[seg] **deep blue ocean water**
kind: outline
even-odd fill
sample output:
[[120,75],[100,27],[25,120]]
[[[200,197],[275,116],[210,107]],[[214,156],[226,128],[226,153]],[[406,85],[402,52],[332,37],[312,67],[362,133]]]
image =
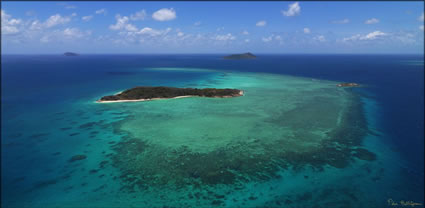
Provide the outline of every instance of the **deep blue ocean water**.
[[[412,192],[405,194],[413,198],[400,200],[415,200],[423,203],[424,173],[424,86],[423,55],[275,55],[259,54],[256,60],[222,60],[220,53],[211,55],[83,55],[75,57],[67,57],[59,55],[2,55],[1,87],[2,171],[2,202],[13,199],[26,200],[14,195],[21,194],[18,190],[30,187],[33,183],[24,183],[33,173],[34,177],[44,178],[60,161],[52,160],[50,155],[55,152],[55,145],[61,145],[61,142],[44,142],[39,140],[44,137],[58,137],[50,127],[67,120],[66,116],[59,120],[55,115],[66,115],[79,112],[74,109],[67,111],[67,107],[77,102],[92,102],[93,98],[137,85],[174,85],[174,82],[190,82],[208,75],[208,73],[182,72],[142,71],[137,69],[153,67],[201,68],[247,72],[262,72],[297,76],[345,82],[357,82],[367,87],[351,89],[376,102],[377,111],[373,118],[378,122],[377,131],[385,136],[385,144],[400,155],[400,162],[394,163],[394,168],[403,169],[407,183],[405,189]],[[68,142],[70,152],[74,146],[80,146],[84,143],[75,140],[75,144]],[[26,174],[27,179],[17,177],[24,172],[31,174]],[[29,137],[34,143],[27,143],[23,137]],[[75,130],[69,133],[79,133]],[[64,149],[61,154],[67,154]],[[47,148],[51,151],[46,153]]]

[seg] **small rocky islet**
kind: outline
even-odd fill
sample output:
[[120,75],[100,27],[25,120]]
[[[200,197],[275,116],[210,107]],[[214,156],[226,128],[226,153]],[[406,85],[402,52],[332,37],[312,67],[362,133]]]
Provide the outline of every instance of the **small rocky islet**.
[[247,53],[237,54],[233,54],[226,56],[222,57],[225,59],[253,59],[257,58],[256,56],[249,52]]
[[135,87],[124,91],[115,95],[104,96],[96,102],[115,101],[135,101],[139,100],[141,101],[145,100],[160,99],[165,99],[181,97],[186,96],[211,97],[220,98],[237,97],[243,95],[243,91],[238,89],[226,89],[206,88],[202,89],[194,88],[188,88],[166,87],[161,86],[157,87],[150,87],[143,86],[139,87]]
[[72,52],[66,52],[62,55],[67,56],[79,56],[79,54]]

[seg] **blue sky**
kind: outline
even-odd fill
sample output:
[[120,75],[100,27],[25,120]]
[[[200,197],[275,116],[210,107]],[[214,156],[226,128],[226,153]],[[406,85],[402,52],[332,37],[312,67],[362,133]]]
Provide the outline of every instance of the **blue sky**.
[[424,46],[424,2],[302,2],[289,1],[281,2],[176,2],[166,1],[164,2],[2,2],[1,19],[2,52],[11,54],[62,53],[66,51],[72,51],[80,53],[207,53],[236,53],[249,51],[255,53],[416,53],[423,54]]

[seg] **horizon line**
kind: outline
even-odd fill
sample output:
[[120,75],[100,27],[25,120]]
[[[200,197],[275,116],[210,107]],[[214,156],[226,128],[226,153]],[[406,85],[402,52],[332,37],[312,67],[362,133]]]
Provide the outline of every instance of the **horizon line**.
[[[71,53],[75,53],[79,55],[223,55],[236,54],[251,53],[253,52],[233,53],[225,53],[221,52],[213,53],[83,53],[73,52]],[[270,53],[264,52],[266,53],[256,53],[254,54],[267,55],[425,55],[424,53]],[[1,55],[62,55],[67,52],[62,52],[64,53],[1,53]]]

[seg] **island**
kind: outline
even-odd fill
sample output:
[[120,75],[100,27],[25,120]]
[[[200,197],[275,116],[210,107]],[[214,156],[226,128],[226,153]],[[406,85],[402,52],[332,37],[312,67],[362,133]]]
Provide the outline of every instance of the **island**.
[[228,56],[222,57],[225,59],[254,59],[257,57],[251,53],[247,52],[249,53],[237,54],[233,54]]
[[201,89],[195,88],[187,88],[167,87],[161,86],[157,87],[142,86],[129,89],[114,95],[105,96],[95,102],[103,103],[112,102],[126,102],[143,101],[163,99],[180,98],[197,96],[200,97],[225,98],[236,97],[243,95],[243,91],[238,89],[227,89],[205,88]]
[[339,87],[356,87],[361,86],[359,84],[355,83],[340,83],[336,85]]
[[71,52],[66,52],[62,55],[67,56],[78,56],[79,54]]

